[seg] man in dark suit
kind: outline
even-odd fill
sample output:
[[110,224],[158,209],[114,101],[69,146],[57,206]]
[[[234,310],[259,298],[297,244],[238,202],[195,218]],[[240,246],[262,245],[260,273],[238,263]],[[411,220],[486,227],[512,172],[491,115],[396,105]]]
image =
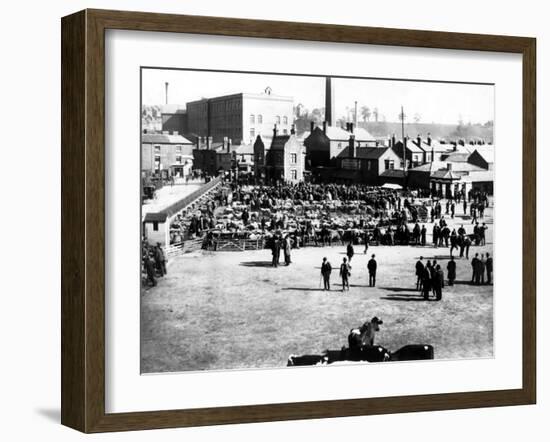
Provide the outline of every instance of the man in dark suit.
[[494,258],[490,257],[489,253],[486,253],[486,258],[487,256],[486,262],[487,282],[487,284],[491,284],[492,283],[493,263],[493,259]]
[[456,278],[456,261],[455,261],[453,256],[451,256],[450,260],[447,265],[448,276],[449,286],[453,286],[454,285],[454,281]]
[[321,274],[323,279],[324,285],[324,290],[329,290],[330,292],[330,277],[332,269],[330,262],[328,261],[326,257],[324,257],[323,260],[321,267]]
[[479,279],[477,275],[477,274],[479,267],[478,263],[479,259],[478,257],[478,253],[477,252],[471,262],[472,270],[472,278],[471,282],[474,283],[478,281]]
[[375,287],[376,279],[377,263],[375,259],[374,253],[369,261],[367,266],[369,274],[369,287]]
[[441,269],[440,265],[437,265],[436,268],[432,282],[436,297],[436,300],[439,301],[442,299],[442,290],[444,283],[444,275],[442,270]]
[[415,271],[415,273],[417,277],[416,288],[418,290],[422,290],[422,279],[424,272],[425,267],[422,261],[423,257],[421,256],[417,262],[415,266],[416,273]]

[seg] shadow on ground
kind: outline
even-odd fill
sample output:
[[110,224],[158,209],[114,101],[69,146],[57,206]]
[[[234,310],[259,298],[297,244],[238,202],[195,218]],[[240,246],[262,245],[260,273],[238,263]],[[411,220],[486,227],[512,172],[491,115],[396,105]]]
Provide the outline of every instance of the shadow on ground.
[[242,262],[239,264],[240,266],[251,267],[272,267],[272,262],[270,261],[251,261],[247,262]]

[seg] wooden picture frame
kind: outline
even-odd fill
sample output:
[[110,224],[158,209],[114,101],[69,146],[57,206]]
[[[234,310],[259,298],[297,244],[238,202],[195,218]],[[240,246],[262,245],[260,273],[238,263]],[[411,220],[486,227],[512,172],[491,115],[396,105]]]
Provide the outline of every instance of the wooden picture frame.
[[[536,40],[532,38],[332,25],[98,10],[85,10],[62,18],[62,349],[62,424],[84,432],[97,432],[302,419],[529,404],[536,401],[536,94]],[[520,389],[292,403],[110,414],[105,413],[105,90],[105,33],[107,29],[151,31],[383,45],[426,48],[504,52],[522,54],[523,66],[523,252],[523,385]]]

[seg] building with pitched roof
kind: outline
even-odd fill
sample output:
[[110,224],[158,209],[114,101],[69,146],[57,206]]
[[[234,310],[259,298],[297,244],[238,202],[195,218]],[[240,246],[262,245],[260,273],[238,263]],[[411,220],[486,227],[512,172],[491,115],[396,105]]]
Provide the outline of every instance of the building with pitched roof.
[[258,135],[254,144],[254,174],[257,181],[265,183],[275,183],[279,182],[292,183],[297,183],[304,180],[305,164],[305,149],[301,140],[296,135],[293,127],[290,134],[279,134],[277,125],[275,125],[271,139],[266,137],[266,142],[262,137]]
[[[383,178],[384,171],[397,170],[402,167],[401,160],[390,147],[362,147],[355,145],[353,138],[347,146],[336,160],[336,170],[332,173],[332,177],[337,181],[347,182],[351,183],[356,182],[374,185],[380,185],[389,182]],[[401,174],[401,184],[403,183]],[[393,182],[393,179],[389,181]]]
[[142,145],[141,152],[141,166],[142,174],[146,176],[153,175],[164,175],[164,178],[171,176],[183,178],[189,174],[193,165],[193,143],[186,138],[178,134],[158,133],[142,133],[141,138]]
[[307,167],[312,170],[318,167],[327,167],[334,166],[336,158],[342,156],[350,142],[350,138],[354,138],[357,147],[372,147],[378,145],[378,141],[364,129],[355,129],[352,123],[347,123],[346,129],[329,125],[324,121],[322,128],[316,127],[312,121],[310,134],[304,140],[304,144],[306,148],[306,157]]

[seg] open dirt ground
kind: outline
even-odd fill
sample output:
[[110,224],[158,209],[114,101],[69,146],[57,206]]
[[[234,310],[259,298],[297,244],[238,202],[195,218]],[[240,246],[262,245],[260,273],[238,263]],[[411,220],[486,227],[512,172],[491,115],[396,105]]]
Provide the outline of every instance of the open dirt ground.
[[[448,248],[401,246],[369,247],[368,255],[363,255],[363,246],[355,246],[349,292],[342,292],[337,270],[345,254],[345,246],[303,248],[292,252],[292,264],[287,267],[271,268],[271,250],[239,252],[198,252],[173,259],[169,264],[168,275],[159,279],[157,287],[141,291],[141,373],[248,368],[284,367],[290,354],[320,353],[327,349],[339,349],[346,344],[349,330],[376,315],[384,321],[375,343],[394,351],[406,344],[421,343],[434,345],[436,359],[493,357],[493,285],[471,286],[471,265],[466,259],[457,259],[457,281],[454,287],[445,286],[442,302],[424,301],[415,289],[416,280],[414,266],[419,256],[432,260],[436,259],[445,271],[449,257]],[[320,264],[325,255],[333,265],[331,292],[320,289]],[[493,256],[491,208],[485,213],[489,226],[486,245],[470,248],[470,261],[475,253],[488,252]],[[378,262],[377,288],[369,288],[366,265],[373,252]],[[454,226],[464,222],[468,232],[472,231],[472,225],[457,216]],[[430,233],[432,225],[427,222],[426,227]]]

